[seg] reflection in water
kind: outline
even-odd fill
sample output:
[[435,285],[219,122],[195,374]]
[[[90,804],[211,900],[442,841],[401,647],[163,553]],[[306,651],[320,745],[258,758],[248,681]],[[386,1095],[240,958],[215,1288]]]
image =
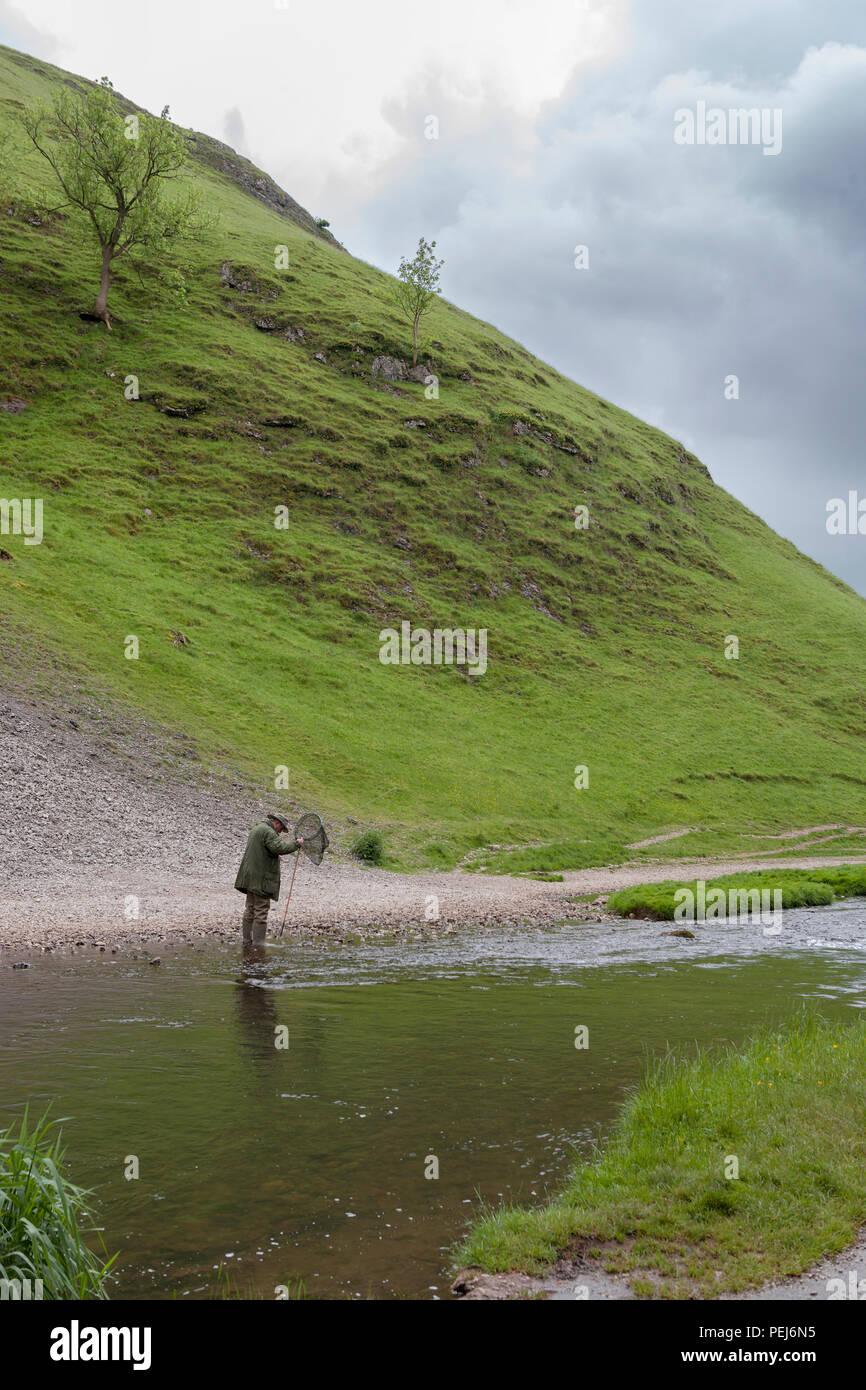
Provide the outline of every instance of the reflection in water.
[[283,1041],[276,1032],[279,1025],[274,991],[266,987],[267,972],[265,948],[257,944],[246,944],[242,949],[241,975],[236,978],[235,1002],[240,1033],[246,1055],[255,1059],[273,1061],[277,1051],[277,1043]]
[[[446,1297],[450,1247],[481,1200],[536,1202],[560,1185],[575,1156],[591,1159],[593,1139],[608,1132],[627,1090],[639,1081],[648,1059],[670,1047],[687,1052],[745,1038],[759,1026],[787,1017],[802,998],[817,1000],[828,1016],[850,1017],[866,1005],[866,918],[862,905],[787,914],[783,936],[772,941],[715,927],[688,944],[664,935],[665,923],[465,933],[446,941],[342,948],[286,943],[267,949],[217,946],[165,955],[160,973],[132,960],[41,959],[27,972],[0,971],[0,1069],[5,1074],[0,1126],[51,1099],[56,1112],[74,1117],[63,1129],[76,1180],[98,1190],[107,1246],[118,1251],[119,1297],[204,1297],[221,1263],[241,1290],[251,1286],[270,1299],[276,1285],[302,1278],[311,1297]],[[123,1157],[139,1156],[140,1180],[123,1180]],[[574,1049],[576,1026],[589,1029],[589,1049]],[[425,1178],[430,1154],[438,1159],[439,1178]],[[289,1046],[274,1045],[285,1026]]]

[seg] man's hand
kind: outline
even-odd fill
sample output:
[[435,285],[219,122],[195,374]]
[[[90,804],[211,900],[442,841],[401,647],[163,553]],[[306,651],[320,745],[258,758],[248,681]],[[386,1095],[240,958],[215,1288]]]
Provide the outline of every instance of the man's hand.
[[297,842],[299,846],[301,846],[305,843],[303,837],[298,837]]

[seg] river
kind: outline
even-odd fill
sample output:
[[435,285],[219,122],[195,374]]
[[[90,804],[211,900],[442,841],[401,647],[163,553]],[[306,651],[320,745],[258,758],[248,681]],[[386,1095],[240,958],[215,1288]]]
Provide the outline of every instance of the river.
[[[665,935],[671,924],[642,922],[463,932],[437,941],[330,946],[279,941],[245,963],[238,947],[212,944],[163,953],[160,966],[118,955],[38,957],[29,970],[0,970],[0,1054],[3,1124],[14,1121],[29,1101],[32,1119],[48,1103],[62,1117],[73,1179],[97,1190],[106,1246],[119,1254],[113,1298],[199,1298],[220,1293],[220,1277],[241,1295],[273,1299],[278,1286],[298,1286],[311,1298],[447,1298],[452,1246],[482,1202],[540,1202],[561,1184],[574,1157],[589,1159],[652,1055],[740,1041],[765,1022],[784,1019],[803,1000],[816,1001],[827,1016],[844,1017],[866,1005],[866,902],[857,899],[828,908],[786,912],[780,936],[749,924],[699,924],[694,942]],[[588,1048],[575,1048],[575,1029],[588,1028]]]

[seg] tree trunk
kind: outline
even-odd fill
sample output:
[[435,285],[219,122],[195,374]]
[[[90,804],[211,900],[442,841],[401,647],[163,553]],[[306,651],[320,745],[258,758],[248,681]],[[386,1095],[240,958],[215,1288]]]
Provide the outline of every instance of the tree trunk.
[[107,308],[107,297],[110,284],[111,272],[112,247],[108,245],[103,247],[101,272],[99,292],[95,302],[93,312],[95,316],[103,321],[110,332],[111,328],[110,319]]
[[419,324],[417,316],[413,321],[413,368],[417,365],[418,354]]

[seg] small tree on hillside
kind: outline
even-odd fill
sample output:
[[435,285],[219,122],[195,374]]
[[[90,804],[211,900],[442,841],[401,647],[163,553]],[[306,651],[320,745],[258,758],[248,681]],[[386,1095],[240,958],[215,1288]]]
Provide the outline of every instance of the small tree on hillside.
[[101,253],[100,286],[92,314],[111,328],[107,304],[114,260],[136,247],[164,247],[167,241],[200,236],[206,225],[194,194],[176,202],[166,197],[166,183],[177,176],[187,159],[182,133],[171,123],[166,106],[158,119],[144,113],[124,116],[116,102],[111,82],[106,78],[81,95],[63,88],[49,104],[40,105],[22,117],[23,125],[37,150],[49,162],[65,195],[66,203],[87,219]]
[[419,331],[422,318],[429,308],[436,294],[440,293],[438,286],[439,273],[445,261],[436,261],[434,253],[437,242],[428,243],[423,237],[419,239],[417,252],[413,260],[401,259],[394,291],[395,302],[412,326],[413,340],[413,367],[417,364],[419,345]]

